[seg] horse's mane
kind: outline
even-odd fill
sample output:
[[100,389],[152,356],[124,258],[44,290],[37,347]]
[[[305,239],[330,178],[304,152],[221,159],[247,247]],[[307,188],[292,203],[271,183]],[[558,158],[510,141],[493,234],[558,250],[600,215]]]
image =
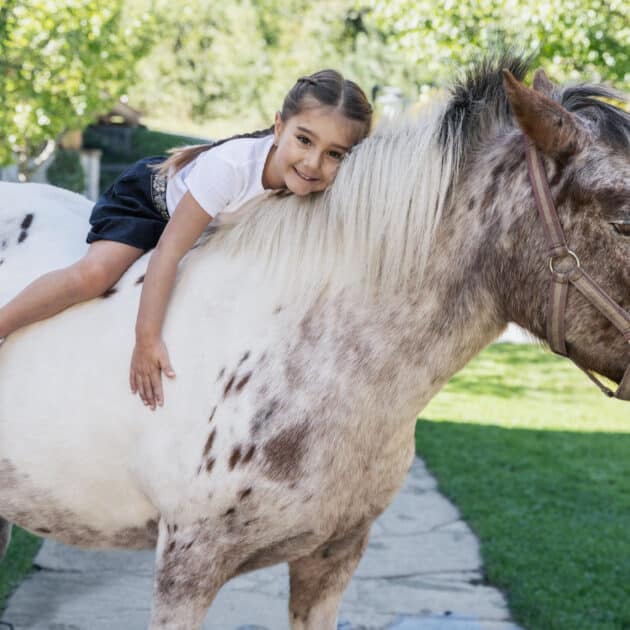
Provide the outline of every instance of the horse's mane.
[[623,152],[630,150],[630,114],[607,101],[611,100],[626,103],[630,102],[628,96],[610,87],[598,85],[581,84],[565,88],[560,92],[559,101],[570,111],[586,117],[594,123],[603,142]]
[[[354,149],[341,166],[334,183],[325,192],[302,198],[292,195],[266,198],[233,223],[225,225],[214,234],[211,244],[234,256],[245,251],[255,256],[259,265],[266,267],[276,276],[317,290],[332,285],[340,287],[356,283],[375,290],[399,290],[412,282],[420,286],[435,233],[457,177],[469,151],[502,128],[514,128],[509,104],[502,87],[502,69],[507,68],[521,81],[529,68],[528,60],[513,54],[480,60],[451,90],[449,99],[437,101],[413,118],[408,116],[381,126]],[[588,109],[598,125],[604,141],[627,147],[630,142],[630,115],[599,98],[621,98],[618,92],[603,86],[579,85],[556,89],[553,97],[573,113]]]
[[440,131],[440,140],[443,146],[448,146],[458,139],[460,148],[464,154],[494,133],[499,128],[514,126],[508,100],[503,89],[503,78],[502,71],[505,67],[521,82],[529,68],[529,60],[515,55],[506,54],[498,57],[487,57],[472,65],[468,70],[451,89],[451,97],[445,110]]
[[[531,65],[528,58],[508,53],[500,56],[488,57],[474,64],[458,83],[451,90],[451,97],[445,111],[440,136],[441,142],[447,147],[456,136],[459,140],[459,145],[464,153],[494,134],[500,128],[513,128],[515,124],[512,118],[508,100],[503,89],[502,69],[507,68],[519,81],[523,80]],[[569,111],[589,119],[595,124],[602,142],[626,151],[630,146],[630,114],[608,101],[628,102],[627,96],[611,87],[591,84],[579,84],[570,86],[556,86],[550,96]]]
[[405,118],[380,126],[371,136],[355,147],[341,166],[333,184],[326,191],[303,198],[292,195],[266,198],[233,224],[221,227],[212,237],[210,247],[220,247],[234,256],[245,251],[255,256],[258,264],[267,266],[275,276],[297,281],[298,285],[318,289],[332,285],[341,286],[356,283],[375,289],[399,289],[412,279],[420,283],[435,231],[448,196],[450,184],[457,169],[456,157],[460,153],[454,142],[446,149],[440,146],[438,137],[444,104],[432,107],[416,120]]

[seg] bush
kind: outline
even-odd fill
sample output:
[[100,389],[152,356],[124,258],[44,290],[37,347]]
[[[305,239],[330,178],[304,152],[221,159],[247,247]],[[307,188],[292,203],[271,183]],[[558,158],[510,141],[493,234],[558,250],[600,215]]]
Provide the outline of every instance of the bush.
[[85,173],[81,164],[79,152],[75,150],[58,149],[52,162],[47,170],[47,179],[51,184],[79,193],[84,193],[85,189]]
[[168,149],[184,145],[205,143],[209,140],[199,138],[153,131],[144,127],[130,128],[122,127],[90,125],[83,132],[83,148],[102,150],[102,163],[132,163],[145,157],[165,154]]
[[158,155],[165,155],[168,149],[184,145],[205,143],[209,140],[198,138],[153,131],[143,127],[132,128],[111,126],[90,125],[83,132],[83,147],[89,149],[98,149],[102,151],[101,162],[100,189],[101,193],[111,185],[123,170],[138,160],[146,157]]

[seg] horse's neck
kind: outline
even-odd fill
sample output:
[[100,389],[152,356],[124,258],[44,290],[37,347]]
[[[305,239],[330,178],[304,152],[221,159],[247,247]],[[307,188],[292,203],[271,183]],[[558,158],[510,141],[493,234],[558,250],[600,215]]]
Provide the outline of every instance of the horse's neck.
[[[317,314],[316,319],[323,322],[330,318],[325,326],[341,340],[338,350],[339,362],[351,364],[351,384],[353,388],[361,387],[362,378],[370,384],[364,391],[373,398],[370,411],[377,414],[379,405],[384,404],[390,408],[381,413],[404,420],[421,410],[446,382],[476,354],[500,333],[505,324],[499,312],[495,298],[485,284],[484,276],[475,272],[465,277],[453,252],[445,249],[443,255],[432,257],[422,288],[415,295],[405,292],[392,296],[382,296],[371,302],[343,294],[324,307],[328,314]],[[316,318],[307,317],[307,330]]]
[[[547,243],[536,207],[527,169],[522,134],[513,130],[507,133],[501,133],[476,154],[467,169],[464,182],[457,197],[455,212],[455,225],[459,227],[460,247],[473,250],[472,267],[479,268],[505,321],[514,322],[541,338],[545,337],[545,307],[544,303],[548,290],[537,271],[540,265],[546,262]],[[463,229],[466,236],[460,236]]]
[[[431,396],[456,372],[495,338],[514,317],[513,306],[515,295],[523,306],[531,302],[531,296],[527,295],[522,276],[527,267],[522,264],[524,244],[530,240],[531,219],[523,209],[531,201],[524,165],[511,140],[482,156],[465,170],[451,205],[445,212],[435,238],[415,313],[409,313],[418,355],[424,363],[425,385]],[[530,318],[523,317],[518,323],[532,329]]]

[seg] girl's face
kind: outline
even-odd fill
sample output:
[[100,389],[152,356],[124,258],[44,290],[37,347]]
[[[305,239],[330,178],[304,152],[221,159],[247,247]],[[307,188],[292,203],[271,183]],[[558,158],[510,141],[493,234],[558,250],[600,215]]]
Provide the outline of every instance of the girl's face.
[[301,196],[323,190],[332,183],[341,162],[357,139],[357,123],[346,118],[338,111],[329,107],[314,107],[283,121],[278,111],[276,115],[274,135],[276,148],[265,168],[263,179],[267,188],[286,188],[295,194]]

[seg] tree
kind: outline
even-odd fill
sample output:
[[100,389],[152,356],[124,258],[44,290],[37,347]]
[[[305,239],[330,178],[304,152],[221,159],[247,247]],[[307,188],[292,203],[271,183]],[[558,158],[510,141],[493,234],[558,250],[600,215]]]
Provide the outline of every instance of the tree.
[[425,0],[360,0],[358,4],[362,9],[367,27],[379,31],[391,49],[404,57],[406,63],[414,67],[416,73],[415,86],[441,84],[445,78],[454,76],[475,58],[492,51],[508,48],[531,55],[534,66],[543,66],[555,80],[602,80],[612,82],[625,90],[630,80],[630,5],[624,0],[481,0],[473,3],[453,2],[436,3]]
[[[352,7],[353,0],[321,0],[315,4],[309,0],[234,0],[223,4],[208,0],[190,0],[175,13],[169,0],[158,0],[155,6],[162,28],[159,45],[141,63],[141,73],[145,80],[128,94],[133,103],[163,119],[191,120],[208,125],[208,121],[221,120],[220,133],[239,130],[245,131],[251,127],[271,124],[274,112],[281,107],[283,97],[299,76],[330,66],[345,70],[337,45],[346,14]],[[236,128],[225,126],[226,118],[237,122]],[[127,0],[139,4],[145,0]]]
[[3,0],[0,10],[0,157],[0,166],[17,160],[21,174],[28,177],[32,159],[39,155],[44,147],[65,130],[81,127],[97,113],[107,110],[120,96],[135,77],[135,61],[149,51],[155,30],[151,17],[122,18],[123,0],[110,0],[106,3],[96,0]]

